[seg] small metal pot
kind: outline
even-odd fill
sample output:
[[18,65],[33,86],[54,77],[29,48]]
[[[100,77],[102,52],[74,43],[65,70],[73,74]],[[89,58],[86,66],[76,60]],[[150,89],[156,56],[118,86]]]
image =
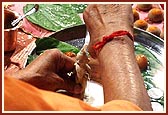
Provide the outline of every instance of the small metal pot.
[[18,29],[21,25],[21,22],[20,22],[15,26],[13,27],[11,24],[12,21],[16,19],[20,16],[18,13],[8,9],[4,9],[4,50],[5,52],[12,51],[16,49],[17,39],[17,35]]

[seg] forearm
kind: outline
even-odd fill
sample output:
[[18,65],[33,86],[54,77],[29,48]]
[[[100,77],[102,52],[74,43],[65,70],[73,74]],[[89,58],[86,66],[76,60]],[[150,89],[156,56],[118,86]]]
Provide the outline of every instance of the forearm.
[[104,90],[105,98],[105,102],[109,102],[108,101],[120,99],[121,100],[127,100],[132,102],[136,104],[141,108],[144,110],[151,110],[151,108],[150,101],[145,88],[143,79],[141,76],[141,74],[135,59],[133,43],[127,36],[118,39],[113,40],[105,45],[100,52],[99,56],[99,60],[102,66],[102,70],[101,74],[102,82]]

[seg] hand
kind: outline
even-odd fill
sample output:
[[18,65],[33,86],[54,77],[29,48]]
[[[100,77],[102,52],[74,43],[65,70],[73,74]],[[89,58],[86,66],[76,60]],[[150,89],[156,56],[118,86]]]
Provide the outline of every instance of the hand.
[[88,5],[83,14],[84,20],[86,24],[88,30],[90,34],[91,40],[90,38],[89,51],[90,55],[94,58],[98,57],[97,56],[96,52],[93,50],[92,46],[99,41],[101,41],[103,36],[106,36],[111,34],[116,31],[120,30],[124,30],[129,31],[132,35],[133,21],[132,10],[130,6],[131,5],[127,5],[109,4],[103,4],[105,5],[99,4],[95,5],[91,4],[93,5]]
[[69,57],[66,56],[58,50],[56,49],[52,49],[46,51],[38,57],[24,69],[19,71],[12,75],[18,77],[19,79],[29,83],[39,88],[52,91],[55,91],[59,89],[64,89],[72,93],[79,94],[77,93],[81,93],[80,90],[82,89],[79,85],[75,83],[75,75],[69,77],[67,74],[69,72],[73,71],[74,67],[74,60],[73,60]]

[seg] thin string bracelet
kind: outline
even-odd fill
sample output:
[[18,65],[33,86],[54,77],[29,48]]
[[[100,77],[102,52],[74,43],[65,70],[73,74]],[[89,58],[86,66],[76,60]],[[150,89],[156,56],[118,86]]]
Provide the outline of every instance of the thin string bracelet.
[[98,42],[93,45],[93,49],[98,50],[100,50],[105,44],[114,39],[114,37],[116,37],[126,35],[133,41],[134,41],[134,37],[127,31],[120,30],[115,32],[114,32],[108,36],[104,36],[102,40],[103,41]]

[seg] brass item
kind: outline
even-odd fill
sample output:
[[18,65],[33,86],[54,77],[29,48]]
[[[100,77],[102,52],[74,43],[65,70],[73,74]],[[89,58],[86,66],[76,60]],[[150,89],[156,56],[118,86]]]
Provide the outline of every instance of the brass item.
[[18,29],[21,25],[22,21],[15,26],[13,26],[12,27],[11,22],[16,19],[20,16],[18,13],[8,9],[4,9],[4,50],[5,52],[12,51],[16,49],[17,41],[17,35]]

